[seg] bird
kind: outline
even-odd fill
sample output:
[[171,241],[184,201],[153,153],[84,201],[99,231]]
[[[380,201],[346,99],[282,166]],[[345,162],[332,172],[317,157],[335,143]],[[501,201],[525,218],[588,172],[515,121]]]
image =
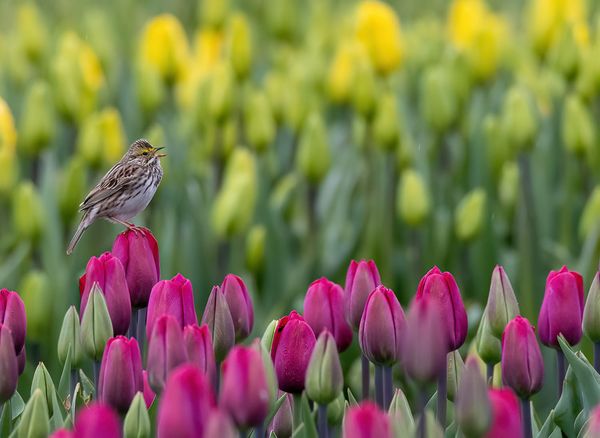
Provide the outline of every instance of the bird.
[[165,147],[154,147],[146,139],[138,139],[132,143],[122,158],[104,175],[100,181],[89,193],[78,208],[83,214],[76,231],[67,248],[67,255],[71,254],[85,231],[100,217],[122,225],[135,232],[141,229],[128,221],[146,208],[152,199],[161,181],[163,173],[159,159],[167,154],[159,152]]

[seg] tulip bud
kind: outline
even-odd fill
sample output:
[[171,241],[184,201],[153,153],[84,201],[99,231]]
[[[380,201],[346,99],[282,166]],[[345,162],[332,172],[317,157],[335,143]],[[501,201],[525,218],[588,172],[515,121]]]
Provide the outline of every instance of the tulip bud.
[[72,219],[77,211],[77,207],[81,199],[85,196],[85,192],[87,188],[86,164],[81,157],[76,156],[68,161],[62,172],[59,191],[58,195],[61,214],[66,221]]
[[164,101],[166,96],[165,84],[163,83],[160,71],[153,64],[144,64],[136,61],[134,71],[135,77],[136,93],[139,104],[144,113],[149,116],[153,115]]
[[491,407],[487,392],[487,385],[485,380],[481,373],[479,365],[475,357],[468,357],[458,390],[456,404],[456,408],[457,420],[461,431],[468,437],[478,437],[483,436],[488,429],[491,423]]
[[213,347],[215,352],[215,356],[218,362],[221,362],[235,343],[235,328],[230,310],[227,303],[227,299],[219,286],[214,286],[208,299],[202,318],[202,324],[207,324],[212,337]]
[[325,176],[331,164],[331,159],[326,129],[321,114],[314,113],[309,116],[300,138],[296,158],[299,169],[311,183],[316,184],[320,182]]
[[51,304],[51,297],[48,288],[48,277],[45,272],[35,270],[29,272],[23,279],[19,288],[22,292],[25,311],[27,318],[27,333],[29,341],[42,342],[45,340],[51,326],[52,319],[48,314],[48,309]]
[[25,345],[17,355],[17,360],[18,374],[20,377],[23,373],[25,369],[27,359],[26,350]]
[[72,368],[77,368],[80,366],[82,358],[82,350],[80,320],[75,306],[70,306],[64,317],[59,336],[58,343],[58,358],[60,363],[63,364],[67,361],[69,354]]
[[349,99],[352,92],[354,68],[355,61],[357,57],[357,52],[364,51],[362,45],[358,44],[354,41],[342,41],[335,54],[330,66],[327,81],[327,89],[329,96],[334,103],[346,103]]
[[502,337],[502,375],[503,383],[511,388],[521,397],[526,398],[534,394],[540,390],[543,383],[544,366],[540,349],[535,336],[534,329],[527,319],[517,315],[506,327]]
[[216,0],[209,2],[199,2],[200,7],[199,10],[199,18],[201,22],[209,27],[219,29],[223,24],[228,15],[230,0]]
[[590,340],[595,343],[600,342],[600,272],[597,272],[595,275],[589,290],[584,309],[583,320],[583,330]]
[[500,338],[508,322],[520,313],[519,306],[510,281],[505,271],[502,266],[498,265],[493,270],[486,309],[488,323],[493,334],[498,338]]
[[502,349],[500,340],[493,333],[490,327],[488,319],[488,314],[487,309],[483,312],[477,332],[475,340],[477,353],[486,364],[494,364],[500,362],[501,358]]
[[245,128],[249,144],[259,152],[264,152],[269,146],[275,137],[276,131],[275,121],[266,94],[256,91],[247,96],[245,110]]
[[22,147],[23,151],[30,155],[34,156],[38,154],[51,142],[55,134],[56,119],[54,112],[54,105],[48,84],[43,81],[39,80],[30,87],[26,97],[19,127],[19,143]]
[[[18,172],[17,157],[14,149],[10,149],[9,147],[0,147],[0,195],[4,195],[10,193],[13,189],[14,184],[17,180]],[[2,134],[0,130],[0,146],[2,146]],[[0,106],[0,117],[1,115],[2,107]],[[0,99],[0,105],[2,104]]]
[[10,399],[16,390],[18,378],[18,368],[17,357],[15,352],[13,338],[9,327],[0,323],[0,404],[4,403]]
[[251,69],[252,57],[252,39],[249,25],[245,16],[241,13],[237,13],[232,16],[229,27],[229,55],[231,64],[236,75],[239,79],[243,79],[247,77]]
[[584,156],[590,153],[594,147],[596,140],[595,124],[589,110],[580,99],[575,94],[567,97],[563,113],[561,126],[562,132],[562,139],[568,151],[580,156]]
[[[196,436],[199,431],[203,431],[207,423],[211,411],[215,404],[211,386],[207,378],[195,365],[183,365],[175,370],[168,379],[159,403],[157,419],[157,438]],[[183,409],[192,415],[182,415]]]
[[146,370],[143,370],[142,375],[143,373],[143,395],[147,410],[148,409],[149,409],[153,403],[156,397],[156,394],[152,389],[149,384],[148,378],[148,374]]
[[44,219],[45,215],[42,201],[34,184],[29,181],[25,181],[20,183],[16,188],[13,197],[12,217],[14,229],[17,235],[20,239],[31,240],[38,240],[44,229]]
[[135,396],[125,417],[123,426],[124,438],[151,438],[151,424],[150,419],[144,400],[143,394],[139,391]]
[[27,324],[26,320],[25,307],[23,301],[17,293],[6,289],[0,289],[0,323],[9,329],[12,335],[13,343],[15,350],[15,354],[21,351],[25,343],[26,329]]
[[293,399],[291,394],[280,392],[279,397],[285,395],[284,401],[276,413],[268,429],[269,433],[274,434],[279,438],[291,438],[293,431],[293,416],[292,403]]
[[538,129],[537,122],[527,91],[519,87],[513,87],[507,92],[504,103],[502,117],[502,127],[506,142],[518,150],[529,150],[532,146]]
[[248,233],[246,240],[246,266],[254,273],[261,271],[264,265],[265,253],[266,228],[262,225],[254,225]]
[[581,239],[584,240],[599,226],[600,220],[600,186],[597,186],[592,192],[588,199],[581,215],[579,226],[579,234]]
[[268,325],[261,339],[261,343],[262,347],[268,351],[271,351],[273,341],[276,328],[278,324],[278,320],[272,320]]
[[481,231],[485,219],[486,197],[485,191],[481,188],[477,188],[466,194],[456,208],[455,215],[455,229],[457,237],[461,240],[468,241],[477,237]]
[[73,433],[67,429],[63,428],[62,428],[55,430],[50,436],[50,438],[73,438]]
[[213,409],[208,417],[204,432],[204,436],[209,437],[231,438],[235,438],[239,436],[229,416],[219,409]]
[[[113,328],[104,295],[95,281],[91,289],[87,296],[87,305],[84,310],[81,322],[81,343],[83,352],[94,360],[99,361],[103,354],[107,340],[113,336]],[[70,341],[74,335],[69,335]],[[75,349],[72,354],[76,351]]]
[[221,291],[224,296],[231,315],[235,332],[235,341],[238,342],[247,338],[253,328],[254,314],[252,301],[245,284],[241,278],[233,274],[228,274],[224,279],[221,285]]
[[187,360],[182,330],[174,317],[165,313],[155,323],[148,345],[147,368],[149,381],[151,388],[156,392],[161,392],[170,373],[173,369]]
[[352,79],[351,98],[352,104],[357,113],[368,119],[372,116],[376,106],[379,89],[376,76],[373,67],[364,50],[357,50]]
[[458,389],[461,377],[464,367],[464,363],[462,358],[458,350],[454,350],[448,354],[447,359],[447,399],[454,402]]
[[170,280],[163,280],[154,285],[151,291],[148,306],[146,332],[147,339],[151,337],[154,325],[157,319],[166,314],[173,316],[182,330],[185,325],[192,324],[197,324],[197,318],[195,309],[193,292],[191,282],[180,274],[178,274]]
[[351,407],[347,410],[344,420],[342,434],[344,438],[364,438],[371,437],[392,438],[392,430],[389,417],[374,404],[369,401],[363,401],[360,405]]
[[122,335],[126,333],[129,327],[131,318],[131,303],[124,269],[120,260],[107,251],[99,257],[91,257],[87,265],[85,273],[80,280],[80,287],[81,299],[80,314],[84,316],[90,293],[90,292],[96,282],[98,286],[98,291],[102,293],[112,322],[112,327],[115,335]]
[[31,384],[31,398],[36,391],[41,391],[47,407],[49,416],[53,416],[53,402],[57,395],[55,386],[49,373],[43,362],[40,361],[34,373]]
[[403,172],[398,185],[396,204],[397,211],[404,222],[411,226],[418,226],[427,218],[431,210],[429,193],[421,175],[416,170],[408,169]]
[[143,232],[127,230],[117,236],[112,249],[112,254],[121,261],[124,269],[127,281],[132,307],[137,308],[142,308],[147,306],[151,291],[153,287],[158,281],[160,277],[160,266],[158,244],[155,238],[149,230],[145,229]]
[[48,436],[50,431],[49,426],[49,414],[44,395],[40,389],[36,389],[27,403],[23,412],[19,423],[17,436],[20,438],[39,437],[43,437]]
[[420,99],[422,116],[431,128],[438,133],[444,133],[454,122],[457,114],[458,104],[449,73],[442,65],[430,67],[426,70],[422,78]]
[[354,328],[358,331],[367,299],[372,291],[381,283],[380,277],[376,264],[371,260],[367,261],[363,260],[359,262],[352,260],[348,268],[345,285],[345,292],[349,305],[349,318]]
[[491,405],[492,415],[492,420],[491,425],[486,436],[490,437],[517,437],[522,436],[521,413],[518,399],[510,388],[503,388],[499,389],[489,389],[488,394]]
[[448,350],[448,342],[441,304],[431,296],[420,299],[415,299],[412,304],[407,318],[402,341],[402,361],[405,370],[409,377],[419,382],[428,382],[435,381],[441,374],[446,372],[446,358]]
[[324,330],[328,330],[334,337],[339,352],[346,350],[352,341],[352,330],[346,319],[346,304],[343,289],[338,285],[324,278],[322,278],[313,282],[308,289],[304,302],[304,318],[314,331],[316,337]]
[[385,150],[390,150],[398,143],[400,119],[398,112],[396,97],[393,93],[385,93],[379,101],[375,116],[373,123],[373,134],[375,142]]
[[500,180],[498,186],[498,198],[503,206],[511,212],[514,208],[518,200],[520,185],[520,175],[517,163],[512,161],[504,163],[501,169]]
[[14,119],[8,104],[0,97],[0,151],[5,150],[14,151],[17,141],[17,131],[15,127]]
[[19,6],[17,17],[17,25],[22,47],[29,60],[34,61],[38,61],[44,53],[49,40],[46,24],[43,19],[42,15],[34,3],[26,3]]
[[389,411],[389,416],[392,423],[395,437],[412,436],[415,426],[413,417],[407,398],[401,389],[397,388],[391,401]]
[[306,373],[306,392],[308,397],[320,405],[326,405],[334,401],[342,391],[343,387],[343,374],[337,348],[335,344],[335,340],[329,331],[326,329],[321,331],[313,350]]
[[211,119],[217,122],[222,121],[231,111],[233,105],[234,85],[233,71],[229,62],[222,62],[215,67],[209,79],[209,87],[207,91],[206,101],[208,114]]
[[74,427],[74,437],[81,438],[95,437],[112,438],[120,438],[122,429],[118,415],[109,407],[101,403],[96,402],[90,404],[79,411],[76,417]]
[[422,278],[419,284],[415,299],[418,301],[427,298],[431,298],[438,302],[443,315],[442,319],[449,342],[449,352],[458,348],[464,343],[467,335],[468,325],[467,317],[458,286],[454,278],[451,273],[447,272],[442,273],[436,265]]
[[564,265],[560,271],[551,271],[547,277],[545,293],[538,320],[540,341],[547,346],[560,349],[557,337],[562,334],[571,345],[577,344],[582,336],[582,320],[584,304],[583,291],[583,280],[580,274],[570,270]]
[[314,333],[310,327],[305,321],[296,311],[292,311],[288,316],[285,316],[279,320],[275,332],[272,343],[271,352],[271,357],[274,363],[279,387],[282,391],[293,393],[299,393],[303,391],[305,386],[306,371],[316,341]]
[[216,362],[210,332],[208,327],[205,323],[200,327],[194,324],[185,326],[183,332],[183,338],[187,355],[188,362],[197,365],[202,372],[206,374],[211,382],[215,382],[216,376]]
[[398,300],[393,291],[383,286],[379,286],[370,293],[366,302],[359,329],[359,341],[362,352],[371,362],[381,365],[392,365],[401,359],[400,345],[403,333],[406,324],[404,312]]

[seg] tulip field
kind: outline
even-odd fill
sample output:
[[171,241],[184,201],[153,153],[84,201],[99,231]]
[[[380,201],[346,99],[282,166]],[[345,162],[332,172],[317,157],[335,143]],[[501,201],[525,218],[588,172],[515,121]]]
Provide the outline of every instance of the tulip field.
[[[600,2],[593,0],[277,0],[104,0],[0,0],[0,438],[149,438],[243,437],[266,438],[477,437],[600,438]],[[72,252],[66,250],[83,217],[82,237]]]

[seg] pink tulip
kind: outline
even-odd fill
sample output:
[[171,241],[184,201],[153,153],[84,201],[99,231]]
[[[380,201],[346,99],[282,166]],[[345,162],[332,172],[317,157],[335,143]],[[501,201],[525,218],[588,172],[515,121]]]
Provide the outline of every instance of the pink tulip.
[[347,271],[345,286],[345,294],[348,305],[349,319],[354,329],[358,330],[366,301],[371,291],[381,284],[380,276],[376,264],[371,260],[367,261],[363,260],[359,262],[352,260]]
[[389,418],[385,412],[379,409],[376,405],[368,401],[364,401],[360,405],[351,407],[347,410],[344,418],[342,434],[343,438],[392,438],[392,429]]
[[208,438],[210,437],[229,438],[236,438],[239,436],[229,416],[221,410],[217,409],[213,409],[208,418],[204,431],[204,436]]
[[50,438],[71,438],[73,437],[73,433],[67,429],[63,428],[54,431],[50,436]]
[[211,335],[206,324],[204,324],[200,327],[196,324],[184,326],[183,337],[189,363],[196,365],[208,376],[210,382],[215,382],[216,376],[216,362],[211,339]]
[[253,305],[246,286],[241,278],[233,274],[228,274],[221,285],[221,291],[225,297],[232,317],[235,333],[236,343],[248,337],[253,328],[254,316]]
[[521,438],[523,435],[519,402],[514,393],[508,388],[503,388],[499,389],[489,389],[488,393],[492,409],[492,422],[490,428],[485,436],[487,438],[503,438],[507,437],[516,438]]
[[122,436],[121,431],[121,425],[118,415],[108,406],[101,403],[93,403],[77,412],[73,433],[73,438],[95,438],[99,437],[106,438],[119,438]]
[[152,389],[156,392],[160,392],[163,388],[166,380],[173,369],[187,361],[187,356],[183,339],[183,333],[178,323],[173,316],[166,314],[157,319],[155,324],[148,345],[147,369],[149,382]]
[[146,370],[143,370],[143,395],[145,403],[147,409],[151,408],[150,407],[153,403],[156,397],[156,394],[152,389],[149,384],[148,378],[148,374]]
[[1,405],[12,397],[16,389],[18,380],[18,364],[17,357],[15,353],[13,338],[9,327],[0,323],[0,405]]
[[16,292],[5,289],[0,289],[0,323],[9,328],[12,334],[16,354],[18,353],[24,348],[26,333],[26,316],[24,303],[21,298]]

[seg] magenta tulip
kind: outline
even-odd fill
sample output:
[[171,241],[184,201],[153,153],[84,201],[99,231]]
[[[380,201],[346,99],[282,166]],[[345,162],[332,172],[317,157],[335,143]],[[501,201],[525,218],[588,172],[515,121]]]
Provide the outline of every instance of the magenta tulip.
[[0,324],[2,324],[9,328],[12,334],[16,354],[22,350],[25,343],[26,331],[26,315],[24,303],[21,298],[16,292],[5,289],[0,289]]
[[18,361],[15,352],[13,339],[10,328],[4,324],[0,324],[0,405],[10,399],[16,390],[18,378]]
[[228,413],[239,428],[244,429],[261,425],[267,416],[270,400],[267,377],[260,351],[252,347],[236,346],[230,351],[222,365],[222,382],[219,397],[219,404]]
[[551,271],[547,277],[545,293],[538,320],[538,326],[540,341],[547,346],[560,349],[557,338],[561,332],[571,346],[577,344],[582,336],[582,321],[584,305],[583,280],[580,274],[570,270],[564,265],[560,271]]
[[170,372],[176,367],[183,363],[187,360],[182,330],[174,317],[166,313],[158,319],[155,324],[148,345],[147,369],[149,382],[151,387],[156,393],[162,390]]
[[145,403],[146,407],[149,409],[156,397],[156,394],[152,389],[149,384],[148,378],[148,374],[146,370],[143,370],[143,396]]
[[194,365],[185,364],[175,370],[168,379],[163,393],[159,401],[157,421],[157,438],[182,437],[196,437],[201,438],[205,436],[209,438],[204,432],[211,412],[215,406],[215,402],[211,385],[206,376]]
[[526,318],[518,316],[508,323],[502,336],[502,355],[501,359],[502,377],[503,383],[513,389],[521,398],[527,398],[540,390],[543,384],[544,366],[539,345],[537,342],[533,327]]
[[586,426],[585,432],[587,432],[583,435],[585,438],[594,437],[600,437],[600,405],[598,405],[589,413],[589,419]]
[[487,438],[503,438],[507,437],[516,438],[521,438],[523,433],[522,428],[519,401],[511,389],[507,388],[489,389],[488,393],[492,409],[492,422],[490,428],[485,436]]
[[135,308],[142,308],[147,306],[151,291],[153,287],[158,281],[160,277],[160,266],[158,244],[155,238],[149,230],[144,228],[140,231],[127,230],[118,235],[113,245],[112,254],[121,260],[125,271],[132,305]]
[[274,334],[271,349],[271,356],[273,360],[279,386],[282,391],[293,393],[300,393],[304,390],[306,372],[316,340],[313,330],[296,311],[292,311],[288,316],[285,316],[279,320]]
[[86,270],[80,280],[81,303],[80,310],[80,315],[83,316],[93,284],[97,282],[105,298],[110,317],[112,322],[114,335],[125,335],[129,327],[131,318],[131,302],[124,269],[120,260],[108,252],[106,252],[99,257],[92,257],[87,264]]
[[78,411],[74,425],[73,438],[95,438],[99,437],[106,438],[121,438],[121,425],[118,415],[107,405],[100,403],[93,403]]
[[50,438],[71,438],[73,437],[73,433],[67,429],[63,428],[54,431],[50,436]]
[[367,261],[363,260],[359,262],[352,260],[347,271],[345,286],[345,292],[348,308],[350,322],[355,329],[358,330],[367,298],[374,289],[381,284],[380,276],[376,264],[371,260]]
[[195,310],[193,292],[191,282],[180,274],[178,274],[170,280],[163,280],[157,283],[152,289],[148,305],[146,332],[147,338],[150,339],[154,325],[157,319],[165,314],[172,315],[178,323],[181,329],[188,324],[197,324],[197,318]]
[[438,302],[442,310],[442,316],[446,332],[448,333],[449,351],[455,350],[463,344],[467,336],[468,324],[466,311],[456,281],[450,272],[443,272],[435,265],[421,280],[418,286],[415,300],[421,300],[426,297],[430,297]]
[[329,331],[334,337],[339,352],[346,350],[351,343],[352,339],[352,329],[346,319],[346,305],[344,293],[341,287],[325,278],[321,278],[313,282],[308,289],[304,302],[304,316],[305,320],[312,328],[316,337],[325,329]]
[[220,409],[213,409],[208,417],[204,432],[204,436],[208,438],[210,437],[229,438],[236,438],[239,436],[229,416]]
[[343,428],[342,434],[343,438],[392,438],[392,429],[388,415],[371,402],[366,401],[357,406],[354,406],[348,409],[344,417]]
[[108,405],[109,405],[122,414],[127,412],[136,393],[143,391],[142,359],[139,347],[135,338],[129,339],[123,336],[118,336],[108,340],[103,355],[99,378],[99,400]]
[[183,332],[183,336],[185,347],[187,354],[188,362],[198,366],[208,377],[210,382],[215,382],[216,376],[216,362],[210,333],[207,324],[199,326],[195,324],[185,326]]
[[246,286],[241,278],[232,274],[228,274],[224,279],[221,285],[221,290],[225,297],[232,317],[235,333],[236,343],[248,337],[253,328],[254,316],[253,305]]
[[293,402],[293,398],[291,394],[283,393],[279,390],[278,398],[285,394],[286,396],[283,403],[277,411],[268,429],[268,433],[274,433],[279,438],[291,438],[293,431],[293,413],[292,408]]

